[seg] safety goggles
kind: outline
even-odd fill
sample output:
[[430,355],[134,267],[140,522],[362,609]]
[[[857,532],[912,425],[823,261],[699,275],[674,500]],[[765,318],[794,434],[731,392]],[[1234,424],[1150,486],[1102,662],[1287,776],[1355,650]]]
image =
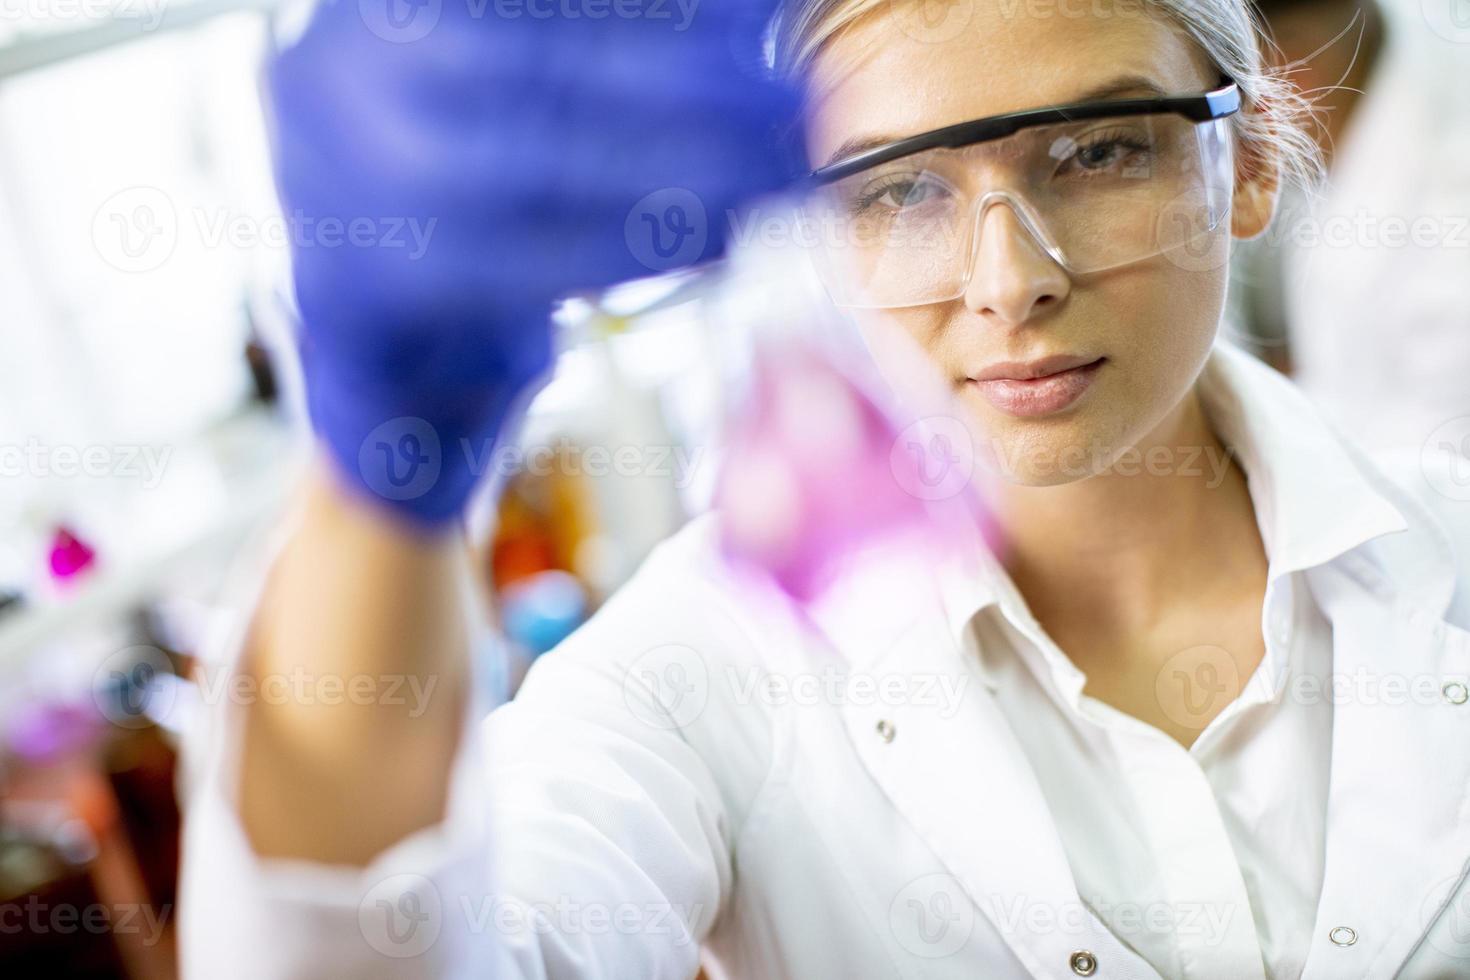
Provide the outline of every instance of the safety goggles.
[[858,308],[898,308],[961,298],[975,270],[989,210],[1003,203],[1044,252],[1073,275],[1085,275],[1119,267],[1198,243],[1217,229],[1228,212],[1234,182],[1227,119],[1242,107],[1237,86],[1225,78],[1217,90],[1195,95],[1103,101],[1023,111],[960,123],[866,150],[817,170],[812,176],[817,187],[801,208],[823,281],[837,305]]

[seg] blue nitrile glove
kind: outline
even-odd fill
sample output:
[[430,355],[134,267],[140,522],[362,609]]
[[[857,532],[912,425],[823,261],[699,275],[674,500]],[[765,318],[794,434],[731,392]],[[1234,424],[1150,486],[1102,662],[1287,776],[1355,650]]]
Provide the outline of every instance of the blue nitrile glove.
[[789,182],[794,158],[777,147],[777,132],[792,133],[800,101],[794,88],[764,79],[759,68],[760,31],[776,0],[706,0],[694,7],[632,0],[335,0],[320,7],[300,41],[276,57],[269,72],[278,181],[285,211],[293,226],[296,290],[303,322],[302,351],[313,424],[348,482],[424,526],[442,525],[458,516],[517,397],[550,366],[550,303],[558,297],[696,263],[722,251],[727,211]]

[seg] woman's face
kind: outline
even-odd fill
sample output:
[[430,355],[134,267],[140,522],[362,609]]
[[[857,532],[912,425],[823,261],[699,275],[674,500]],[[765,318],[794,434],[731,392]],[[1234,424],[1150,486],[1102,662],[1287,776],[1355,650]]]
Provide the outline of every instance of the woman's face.
[[[917,343],[955,396],[983,458],[999,464],[1005,480],[1030,485],[1066,484],[1104,470],[1128,449],[1171,438],[1171,424],[1209,354],[1223,307],[1228,272],[1223,261],[1201,262],[1164,254],[1089,277],[1072,277],[1033,243],[1006,205],[987,210],[976,244],[975,272],[962,298],[920,306],[858,313],[860,323],[881,364],[884,348],[906,337]],[[893,0],[824,48],[815,65],[808,148],[814,166],[823,164],[848,141],[889,141],[969,119],[1074,101],[1117,79],[1140,76],[1168,94],[1192,94],[1218,86],[1218,72],[1188,38],[1136,2],[1061,4],[1031,0],[965,0],[940,9],[944,18],[927,20],[935,0]],[[1071,365],[1088,365],[1042,384],[988,379],[1052,372]],[[1261,229],[1242,226],[1237,212],[1235,233],[1250,236]],[[1111,99],[1150,93],[1118,91]],[[1224,240],[1210,254],[1225,255]],[[1223,221],[1215,235],[1231,234]]]

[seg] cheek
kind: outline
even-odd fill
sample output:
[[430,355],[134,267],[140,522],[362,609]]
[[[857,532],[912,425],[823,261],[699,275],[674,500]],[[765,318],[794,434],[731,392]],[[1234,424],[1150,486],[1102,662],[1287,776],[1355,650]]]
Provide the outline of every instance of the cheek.
[[1225,303],[1228,275],[1226,268],[1191,269],[1164,256],[1141,266],[1138,281],[1127,285],[1132,295],[1123,302],[1139,312],[1133,322],[1129,341],[1137,366],[1134,379],[1140,397],[1164,405],[1139,406],[1145,416],[1162,414],[1184,397],[1205,362],[1217,336]]
[[857,317],[865,336],[871,335],[892,338],[902,338],[903,343],[921,350],[930,356],[938,356],[946,318],[941,305],[924,306],[898,309],[858,311]]
[[[1224,309],[1228,275],[1226,268],[1190,268],[1188,262],[1166,255],[1102,274],[1076,291],[1072,297],[1077,333],[1110,357],[1115,390],[1097,407],[1127,415],[1150,416],[1165,410],[1184,395],[1208,356],[1218,331]],[[1161,408],[1156,402],[1169,402]]]

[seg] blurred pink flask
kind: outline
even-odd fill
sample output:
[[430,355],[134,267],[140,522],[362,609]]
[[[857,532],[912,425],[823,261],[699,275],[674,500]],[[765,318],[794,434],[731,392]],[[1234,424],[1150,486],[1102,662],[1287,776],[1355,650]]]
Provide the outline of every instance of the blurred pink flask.
[[764,572],[788,595],[805,605],[812,605],[851,559],[878,546],[900,553],[921,566],[937,561],[966,536],[954,533],[962,523],[988,537],[972,486],[973,456],[969,434],[952,415],[924,419],[902,429],[853,381],[813,349],[794,345],[758,352],[749,398],[731,425],[717,496],[724,552],[730,563]]

